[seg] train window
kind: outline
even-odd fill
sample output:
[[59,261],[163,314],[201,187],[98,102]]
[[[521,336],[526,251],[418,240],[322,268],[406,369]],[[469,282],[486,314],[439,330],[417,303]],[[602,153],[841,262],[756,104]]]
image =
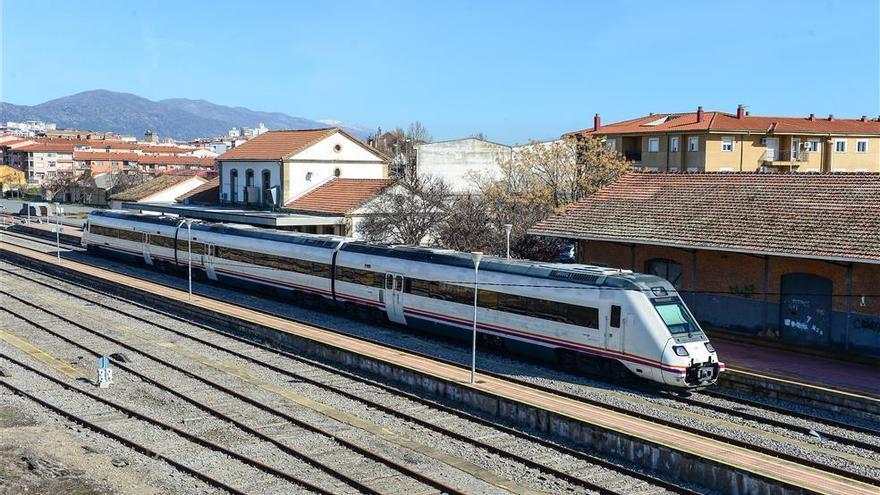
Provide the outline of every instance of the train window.
[[[177,249],[179,253],[190,253],[190,243],[188,237],[185,235],[181,237],[178,237],[177,244]],[[191,247],[191,251],[193,255],[201,255],[205,253],[204,248],[204,244],[192,240]]]
[[676,299],[668,302],[661,302],[655,301],[655,307],[664,323],[665,323],[672,334],[678,334],[698,332],[699,328],[696,323],[691,317],[682,303]]
[[174,248],[174,242],[172,238],[164,236],[158,235],[150,235],[150,244],[160,247],[172,249]]
[[677,289],[681,289],[682,275],[682,265],[674,261],[666,259],[651,259],[646,262],[645,267],[645,273],[659,276],[667,280]]
[[610,322],[610,326],[614,328],[619,328],[621,323],[621,307],[617,305],[612,305],[611,307]]

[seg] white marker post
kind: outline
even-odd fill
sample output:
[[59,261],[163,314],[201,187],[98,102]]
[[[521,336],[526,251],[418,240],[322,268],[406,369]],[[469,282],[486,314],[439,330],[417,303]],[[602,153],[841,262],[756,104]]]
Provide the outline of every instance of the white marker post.
[[109,387],[113,380],[113,373],[110,367],[109,357],[103,356],[98,359],[98,366],[97,373],[98,371],[97,386],[100,388],[105,388]]
[[510,260],[510,238],[511,232],[513,225],[511,224],[504,224],[504,226],[506,233],[506,258]]
[[473,252],[471,253],[474,263],[475,274],[474,289],[474,308],[473,325],[472,348],[471,384],[476,384],[476,379],[475,365],[476,355],[477,327],[478,292],[478,267],[483,254],[482,252]]

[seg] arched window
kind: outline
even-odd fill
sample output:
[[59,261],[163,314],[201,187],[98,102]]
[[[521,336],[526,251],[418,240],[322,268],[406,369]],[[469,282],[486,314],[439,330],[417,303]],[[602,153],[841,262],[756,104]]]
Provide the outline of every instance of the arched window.
[[251,168],[246,171],[245,181],[246,179],[246,187],[253,187],[254,185],[254,172]]
[[334,171],[334,176],[336,177],[340,177],[341,173],[341,169],[340,168],[336,168]]
[[238,170],[233,168],[230,172],[230,200],[233,202],[237,202],[238,198]]
[[655,275],[664,278],[677,289],[681,288],[683,269],[680,263],[667,259],[652,259],[645,262],[645,273]]
[[272,187],[271,180],[271,173],[268,169],[264,169],[261,174],[264,202],[271,203],[271,196],[269,195],[269,191]]

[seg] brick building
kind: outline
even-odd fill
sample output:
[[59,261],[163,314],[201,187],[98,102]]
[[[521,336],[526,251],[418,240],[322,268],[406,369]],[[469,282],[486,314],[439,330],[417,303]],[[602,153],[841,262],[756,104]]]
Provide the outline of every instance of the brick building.
[[669,174],[633,173],[530,229],[532,234],[577,240],[579,261],[662,275],[678,288],[698,319],[708,329],[742,337],[774,340],[791,345],[880,357],[880,174]]

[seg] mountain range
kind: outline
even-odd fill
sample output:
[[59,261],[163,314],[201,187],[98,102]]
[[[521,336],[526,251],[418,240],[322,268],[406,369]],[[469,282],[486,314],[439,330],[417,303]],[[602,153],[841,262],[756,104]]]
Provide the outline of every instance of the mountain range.
[[[215,104],[205,100],[177,98],[154,101],[133,94],[103,90],[93,90],[55,99],[31,106],[0,102],[0,122],[12,121],[39,120],[65,128],[112,132],[140,137],[148,130],[158,133],[161,138],[170,137],[180,140],[225,135],[231,127],[257,127],[261,122],[271,129],[300,129],[328,127],[326,123],[301,117],[295,117],[283,113],[254,111],[243,107],[232,107]],[[363,128],[342,124],[348,130],[362,139],[368,132]]]

